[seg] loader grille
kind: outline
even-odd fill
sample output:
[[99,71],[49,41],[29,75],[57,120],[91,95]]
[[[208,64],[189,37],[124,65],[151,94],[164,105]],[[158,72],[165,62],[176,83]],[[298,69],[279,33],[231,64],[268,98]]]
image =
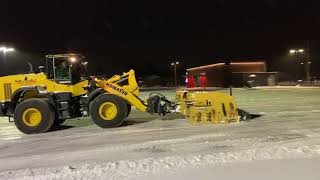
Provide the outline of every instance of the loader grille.
[[11,83],[5,83],[4,86],[5,99],[11,99],[12,93]]

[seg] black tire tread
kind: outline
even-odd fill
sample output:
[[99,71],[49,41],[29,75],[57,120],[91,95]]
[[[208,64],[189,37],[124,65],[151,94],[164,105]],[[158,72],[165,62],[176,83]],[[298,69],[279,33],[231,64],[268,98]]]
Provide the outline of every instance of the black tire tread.
[[[104,93],[106,94],[102,94],[95,98],[96,99],[92,102],[90,112],[91,117],[95,124],[103,128],[112,128],[120,126],[124,121],[126,117],[127,113],[127,105],[125,101],[121,98],[115,95]],[[101,118],[99,114],[99,108],[102,103],[104,103],[105,102],[111,102],[115,104],[117,108],[117,112],[118,112],[115,118],[112,120],[107,121]]]
[[[24,101],[17,105],[17,106],[14,112],[14,121],[17,128],[22,132],[26,134],[31,134],[42,133],[46,132],[50,130],[54,123],[55,117],[55,113],[53,107],[45,100],[47,99],[39,98],[32,98]],[[37,108],[41,113],[42,117],[46,118],[42,119],[39,125],[34,127],[30,127],[24,124],[22,118],[22,116],[23,112],[28,108]]]
[[132,107],[131,105],[127,103],[127,113],[126,117],[128,117],[130,115]]

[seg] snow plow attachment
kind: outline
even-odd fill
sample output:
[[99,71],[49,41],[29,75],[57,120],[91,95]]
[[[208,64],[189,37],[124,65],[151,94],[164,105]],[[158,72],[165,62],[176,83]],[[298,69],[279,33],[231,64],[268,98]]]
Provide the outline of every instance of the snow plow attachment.
[[239,123],[243,118],[247,119],[249,117],[249,113],[241,110],[241,113],[239,113],[234,97],[229,95],[217,92],[195,92],[181,91],[177,91],[176,96],[179,102],[180,106],[180,113],[184,115],[188,119],[190,123],[194,124],[198,123],[205,124],[221,124],[234,122],[235,123]]

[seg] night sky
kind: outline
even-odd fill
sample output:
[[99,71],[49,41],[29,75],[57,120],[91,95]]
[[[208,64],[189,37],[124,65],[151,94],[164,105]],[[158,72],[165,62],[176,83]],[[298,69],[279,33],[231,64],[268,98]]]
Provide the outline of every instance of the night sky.
[[135,68],[139,76],[155,74],[166,76],[173,74],[170,65],[171,59],[179,60],[181,64],[178,68],[180,76],[184,74],[186,68],[230,60],[267,60],[269,71],[281,71],[292,73],[292,69],[297,69],[299,58],[288,56],[289,48],[305,48],[308,40],[311,48],[312,66],[312,71],[319,76],[320,62],[320,1],[296,1],[262,0],[248,1],[244,0],[186,1],[158,1],[154,0],[142,1],[126,1],[122,0],[110,1],[69,1],[65,0],[39,1],[7,1],[1,0],[0,9],[0,44],[14,47],[16,52],[8,54],[7,59],[10,73],[28,69],[25,61],[29,61],[37,66],[41,64],[43,55],[50,53],[59,53],[72,52],[81,53],[87,57],[91,74],[105,74],[110,75],[128,70],[130,68]]

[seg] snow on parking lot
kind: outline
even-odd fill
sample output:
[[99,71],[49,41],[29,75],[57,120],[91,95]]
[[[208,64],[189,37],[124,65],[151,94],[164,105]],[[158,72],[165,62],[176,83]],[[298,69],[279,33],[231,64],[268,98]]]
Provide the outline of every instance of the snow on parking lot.
[[[198,175],[202,178],[213,177],[215,172],[220,178],[227,178],[231,177],[229,173],[222,175],[223,169],[229,167],[225,172],[239,172],[241,168],[246,167],[253,169],[257,175],[268,175],[264,169],[286,166],[278,178],[288,177],[290,169],[301,169],[294,174],[303,174],[310,171],[314,165],[319,166],[320,152],[320,124],[319,120],[320,110],[320,89],[288,89],[235,90],[234,94],[238,102],[238,106],[251,112],[258,112],[267,114],[249,122],[243,122],[239,124],[217,125],[191,125],[180,116],[170,115],[166,117],[151,116],[134,110],[129,118],[130,125],[112,129],[102,129],[96,126],[86,117],[79,120],[70,120],[64,124],[75,127],[38,135],[24,135],[17,131],[12,123],[8,123],[6,119],[0,120],[0,179],[152,179],[162,177],[167,179],[190,178]],[[308,173],[307,179],[319,177],[319,173],[315,171],[314,173]],[[162,92],[173,99],[174,94],[173,90]],[[305,171],[298,167],[302,161],[306,164]],[[240,176],[256,179],[255,176],[246,176],[240,172]],[[146,93],[141,95],[147,97]]]

